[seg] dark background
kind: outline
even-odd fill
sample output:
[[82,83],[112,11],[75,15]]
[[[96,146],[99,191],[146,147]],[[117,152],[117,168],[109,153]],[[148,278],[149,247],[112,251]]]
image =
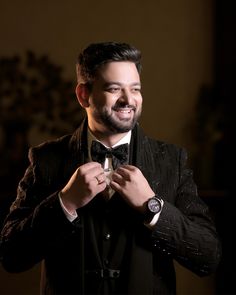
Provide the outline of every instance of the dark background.
[[[134,0],[114,2],[104,0],[87,3],[73,0],[67,1],[12,1],[0,0],[0,162],[0,223],[1,225],[16,194],[16,187],[28,164],[27,153],[29,147],[51,138],[73,131],[82,118],[82,111],[76,101],[74,93],[75,83],[75,63],[78,52],[89,43],[110,40],[129,42],[140,48],[143,54],[143,84],[144,110],[141,122],[147,133],[151,136],[187,147],[189,154],[189,164],[193,168],[200,195],[209,205],[220,235],[222,239],[223,255],[222,261],[216,274],[207,278],[199,278],[176,264],[178,294],[235,294],[235,245],[233,241],[233,232],[235,200],[234,175],[235,164],[234,125],[235,120],[233,104],[235,98],[236,30],[235,1],[191,0],[170,1],[152,0],[138,3]],[[40,266],[36,266],[33,270],[20,274],[10,275],[0,268],[0,294],[37,294],[39,289],[39,280]]]

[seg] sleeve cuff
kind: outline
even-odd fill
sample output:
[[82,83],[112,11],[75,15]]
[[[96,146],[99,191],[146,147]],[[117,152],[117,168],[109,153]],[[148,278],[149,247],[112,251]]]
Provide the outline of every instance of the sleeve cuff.
[[58,195],[60,203],[60,204],[65,215],[70,222],[73,222],[78,216],[77,212],[75,210],[73,214],[68,211],[64,205],[61,198],[60,193],[59,191]]

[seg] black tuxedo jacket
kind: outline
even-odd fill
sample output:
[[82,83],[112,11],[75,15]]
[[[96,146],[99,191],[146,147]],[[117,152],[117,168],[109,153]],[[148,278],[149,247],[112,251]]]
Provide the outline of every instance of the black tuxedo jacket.
[[[18,272],[26,270],[41,261],[43,265],[41,294],[175,294],[175,275],[173,260],[177,261],[188,269],[201,276],[208,275],[216,270],[221,254],[220,245],[214,225],[209,215],[207,205],[198,197],[195,184],[192,178],[192,173],[185,166],[187,156],[184,150],[175,146],[154,140],[144,135],[140,127],[136,126],[132,132],[130,151],[131,156],[130,164],[137,166],[145,176],[155,193],[162,197],[164,201],[164,206],[158,221],[152,231],[143,224],[142,217],[127,205],[117,193],[107,204],[103,204],[101,197],[96,196],[92,202],[78,210],[79,218],[72,223],[65,217],[59,202],[58,193],[67,182],[78,167],[86,162],[88,157],[87,144],[87,124],[86,119],[73,135],[68,135],[54,141],[47,142],[37,147],[31,148],[29,154],[30,164],[23,178],[19,184],[17,197],[11,208],[2,231],[1,244],[1,257],[2,263],[6,270],[12,272]],[[117,270],[119,274],[116,278],[105,275],[105,268]],[[108,242],[108,247],[104,239],[108,229],[113,237]],[[106,217],[106,211],[108,207],[112,210],[111,218]]]

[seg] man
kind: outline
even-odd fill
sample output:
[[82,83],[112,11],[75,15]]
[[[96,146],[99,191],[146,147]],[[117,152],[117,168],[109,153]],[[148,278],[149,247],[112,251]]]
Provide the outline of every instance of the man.
[[73,135],[67,135],[57,140],[45,143],[30,150],[30,164],[18,188],[18,195],[5,222],[2,233],[1,252],[3,266],[10,272],[20,272],[28,269],[43,260],[42,285],[42,294],[175,294],[176,290],[173,260],[177,261],[188,269],[201,276],[208,275],[216,270],[220,257],[220,245],[213,222],[209,216],[208,209],[198,196],[191,172],[185,168],[186,154],[184,149],[148,138],[142,131],[137,122],[141,114],[142,102],[140,75],[140,52],[128,44],[108,42],[89,45],[79,56],[77,67],[78,84],[75,92],[79,102],[86,112],[86,118]]

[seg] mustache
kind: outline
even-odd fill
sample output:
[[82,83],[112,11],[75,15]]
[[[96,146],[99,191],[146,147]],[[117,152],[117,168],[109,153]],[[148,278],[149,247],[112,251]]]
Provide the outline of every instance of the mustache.
[[134,111],[136,110],[136,106],[132,105],[129,105],[121,102],[117,102],[112,108],[112,110],[116,111],[117,110],[121,108],[129,109]]

